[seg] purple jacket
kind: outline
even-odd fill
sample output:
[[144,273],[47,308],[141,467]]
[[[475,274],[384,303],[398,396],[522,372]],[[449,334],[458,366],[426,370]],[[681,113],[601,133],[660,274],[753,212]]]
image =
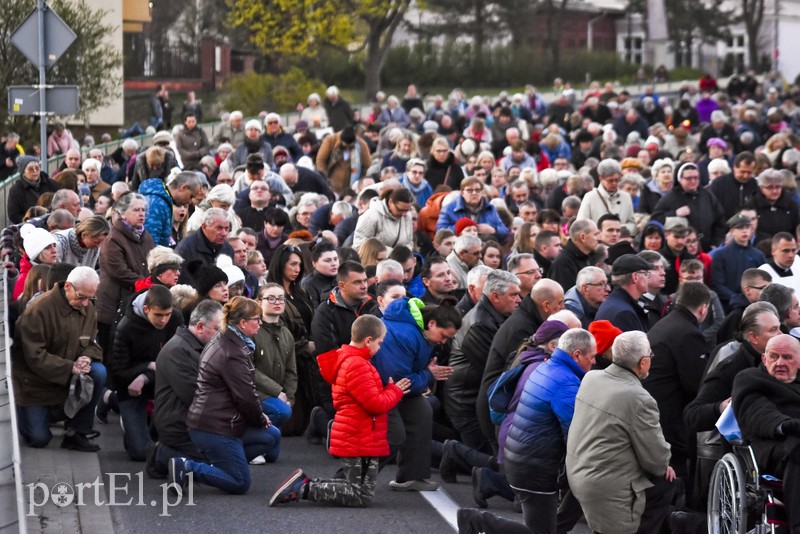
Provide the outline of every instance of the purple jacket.
[[523,365],[527,366],[520,376],[515,389],[514,394],[509,404],[508,411],[500,427],[498,435],[498,444],[499,448],[498,457],[498,464],[502,464],[506,439],[512,421],[526,383],[529,377],[538,366],[551,356],[538,347],[530,347],[523,352],[520,356],[518,365]]

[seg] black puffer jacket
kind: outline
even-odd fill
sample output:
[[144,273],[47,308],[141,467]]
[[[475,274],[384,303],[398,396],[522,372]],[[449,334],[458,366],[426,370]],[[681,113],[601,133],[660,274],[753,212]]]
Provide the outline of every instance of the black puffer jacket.
[[444,184],[449,186],[454,190],[459,190],[461,182],[464,177],[462,169],[456,160],[454,154],[450,152],[447,159],[444,163],[440,163],[432,156],[428,159],[425,177],[433,190],[439,185]]
[[315,270],[301,281],[301,286],[308,295],[313,309],[318,308],[328,297],[333,288],[337,286],[336,276],[325,276]]
[[800,222],[800,211],[797,204],[787,191],[783,191],[781,195],[774,204],[767,199],[760,190],[756,193],[752,203],[756,210],[758,218],[758,224],[756,236],[756,242],[766,239],[770,239],[776,234],[780,232],[787,232],[793,234],[795,230]]
[[251,352],[247,345],[236,333],[229,329],[218,334],[205,348],[202,353],[197,382],[197,389],[187,417],[186,423],[189,428],[239,439],[249,427],[266,428],[267,421],[257,397],[254,381],[254,367],[250,356]]
[[675,187],[658,202],[652,214],[652,219],[664,223],[666,218],[676,216],[676,210],[684,206],[689,206],[691,213],[687,218],[690,225],[698,231],[702,236],[701,242],[703,250],[711,250],[712,246],[717,246],[723,242],[727,231],[723,209],[719,202],[713,194],[703,188],[691,193],[684,191],[676,180]]

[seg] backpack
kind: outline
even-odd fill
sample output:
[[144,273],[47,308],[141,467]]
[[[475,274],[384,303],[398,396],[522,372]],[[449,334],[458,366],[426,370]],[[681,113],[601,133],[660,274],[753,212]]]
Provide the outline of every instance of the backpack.
[[514,395],[517,384],[523,372],[527,367],[527,365],[518,365],[503,372],[492,385],[489,389],[487,393],[491,421],[495,425],[500,425],[507,414],[509,405]]

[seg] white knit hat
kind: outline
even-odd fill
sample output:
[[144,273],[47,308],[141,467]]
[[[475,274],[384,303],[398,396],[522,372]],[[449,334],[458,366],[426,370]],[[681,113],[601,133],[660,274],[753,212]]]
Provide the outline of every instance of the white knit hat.
[[244,274],[240,268],[234,265],[231,257],[224,254],[221,254],[216,260],[216,264],[226,275],[228,279],[227,286],[229,287],[239,282],[243,282],[245,278]]
[[51,245],[56,243],[55,237],[49,232],[43,228],[37,228],[30,224],[24,224],[20,230],[20,234],[23,239],[23,247],[30,260],[35,263],[38,257],[44,249]]

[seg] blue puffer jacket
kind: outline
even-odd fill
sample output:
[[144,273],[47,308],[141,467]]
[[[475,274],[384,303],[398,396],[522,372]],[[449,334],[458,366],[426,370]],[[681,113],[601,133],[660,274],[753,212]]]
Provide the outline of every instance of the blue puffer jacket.
[[476,219],[472,217],[470,212],[465,205],[463,196],[459,195],[454,201],[442,207],[436,226],[436,230],[438,231],[444,228],[449,229],[455,232],[455,223],[462,218],[471,218],[478,224],[488,224],[496,229],[495,239],[501,244],[505,242],[509,235],[509,230],[503,223],[498,214],[495,207],[484,199],[481,200],[481,206]]
[[417,299],[401,298],[391,303],[387,308],[382,319],[386,325],[387,333],[381,348],[374,356],[372,362],[377,369],[384,383],[388,383],[390,376],[395,382],[407,376],[412,383],[409,395],[420,395],[433,383],[433,375],[427,368],[431,358],[431,348],[423,334],[423,324],[420,310],[425,304]]
[[576,394],[585,373],[569,355],[557,348],[550,359],[538,366],[525,384],[520,402],[514,415],[505,445],[504,464],[509,483],[514,487],[530,491],[551,492],[557,490],[559,474],[564,462],[568,430],[573,416]]
[[172,216],[173,200],[167,189],[164,181],[159,178],[150,178],[141,183],[139,189],[139,193],[147,197],[148,203],[146,218],[144,226],[153,238],[155,245],[170,246],[170,241],[172,226]]

